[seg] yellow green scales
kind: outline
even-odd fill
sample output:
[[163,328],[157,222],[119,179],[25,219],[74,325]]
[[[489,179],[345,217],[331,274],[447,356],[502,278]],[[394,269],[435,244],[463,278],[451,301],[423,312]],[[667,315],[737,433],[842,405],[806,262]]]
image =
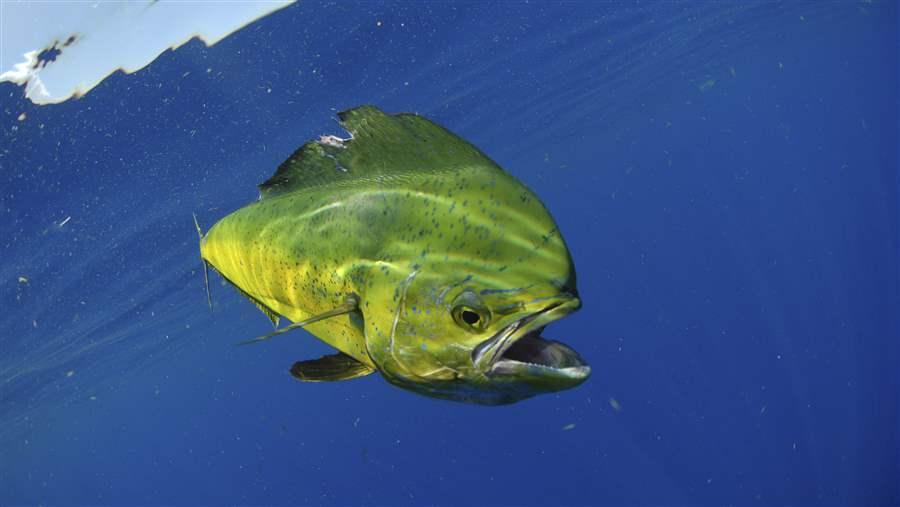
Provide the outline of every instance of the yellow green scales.
[[260,199],[219,220],[201,239],[201,257],[271,318],[276,327],[281,316],[295,323],[254,341],[262,340],[300,326],[340,352],[320,358],[297,361],[290,372],[303,381],[345,380],[378,371],[391,384],[430,396],[484,404],[510,403],[533,395],[575,387],[589,376],[590,368],[571,347],[539,336],[544,326],[580,308],[573,263],[555,222],[536,196],[472,145],[424,117],[412,114],[388,115],[373,107],[366,106],[339,113],[341,124],[351,135],[349,139],[326,136],[302,145],[260,188]]

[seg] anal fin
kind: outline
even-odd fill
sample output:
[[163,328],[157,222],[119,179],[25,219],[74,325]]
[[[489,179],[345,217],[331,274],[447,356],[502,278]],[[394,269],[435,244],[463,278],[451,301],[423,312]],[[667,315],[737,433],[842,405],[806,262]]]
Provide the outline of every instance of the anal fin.
[[222,278],[240,294],[251,302],[269,318],[275,328],[278,326],[281,315],[280,315],[257,299],[248,293],[222,275]]
[[257,300],[245,294],[245,296],[253,302],[270,320],[276,329],[280,320],[280,316],[268,307]]
[[324,356],[318,359],[296,362],[290,370],[291,374],[299,380],[309,382],[340,381],[365,376],[373,373],[375,369],[343,353],[339,352],[335,354]]

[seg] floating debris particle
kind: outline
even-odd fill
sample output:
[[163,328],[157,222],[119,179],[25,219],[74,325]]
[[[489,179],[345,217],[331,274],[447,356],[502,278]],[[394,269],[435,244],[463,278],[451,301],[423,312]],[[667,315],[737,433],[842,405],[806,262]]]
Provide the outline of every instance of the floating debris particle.
[[73,370],[69,370],[66,374],[66,376],[67,378],[72,377],[75,373],[75,371]]
[[67,218],[66,218],[58,224],[58,227],[62,228],[64,226],[71,220],[71,216],[67,216]]
[[715,86],[716,82],[717,81],[713,79],[709,79],[703,83],[699,85],[699,91],[704,92],[710,89]]
[[575,428],[577,424],[573,423],[569,423],[562,427],[562,431],[569,431]]
[[25,276],[21,276],[21,274],[18,278],[18,282],[21,284],[27,284],[29,281],[27,277]]
[[618,400],[614,398],[610,397],[609,400],[609,404],[614,410],[618,412],[622,411],[622,407]]
[[27,116],[26,117],[26,112],[25,114],[24,112],[20,114],[17,119],[21,122],[25,120]]
[[96,401],[97,399],[98,398],[94,395],[92,395],[88,398],[92,401]]

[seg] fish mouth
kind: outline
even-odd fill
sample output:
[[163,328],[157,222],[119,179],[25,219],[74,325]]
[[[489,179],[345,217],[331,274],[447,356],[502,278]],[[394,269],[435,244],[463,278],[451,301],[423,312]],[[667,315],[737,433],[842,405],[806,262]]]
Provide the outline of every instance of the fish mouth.
[[559,384],[558,388],[548,389],[555,390],[574,386],[586,380],[590,373],[591,369],[575,350],[559,342],[542,337],[541,333],[548,324],[560,319],[578,309],[581,304],[579,298],[568,298],[553,303],[541,310],[526,316],[508,325],[492,337],[476,346],[472,353],[472,359],[476,368],[489,378],[493,379],[526,380],[539,380],[543,383]]

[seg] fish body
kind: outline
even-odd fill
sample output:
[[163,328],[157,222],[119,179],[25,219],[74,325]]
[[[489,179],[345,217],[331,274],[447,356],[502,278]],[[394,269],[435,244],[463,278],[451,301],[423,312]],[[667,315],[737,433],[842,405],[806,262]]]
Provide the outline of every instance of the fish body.
[[392,384],[429,396],[486,404],[500,404],[575,386],[586,379],[591,369],[570,347],[539,337],[544,325],[580,308],[572,259],[556,225],[539,198],[472,145],[425,118],[412,114],[389,115],[366,105],[340,114],[341,123],[353,136],[347,141],[330,136],[305,144],[260,186],[261,198],[218,221],[201,240],[201,257],[277,323],[280,316],[299,323],[314,319],[303,328],[339,351],[339,355],[294,364],[291,372],[302,380],[340,380],[379,371]]

